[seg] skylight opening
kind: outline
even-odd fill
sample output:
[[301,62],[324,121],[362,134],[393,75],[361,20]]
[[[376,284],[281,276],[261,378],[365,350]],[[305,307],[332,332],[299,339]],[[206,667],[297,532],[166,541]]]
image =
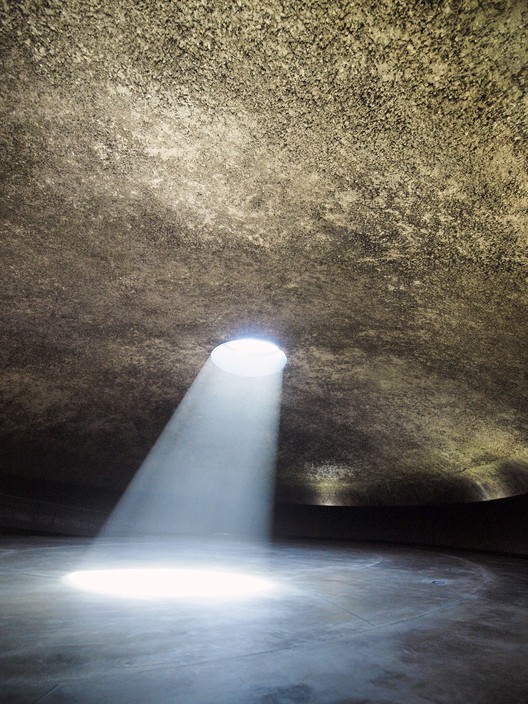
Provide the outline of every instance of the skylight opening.
[[241,376],[253,377],[264,376],[281,372],[287,362],[286,355],[277,345],[270,341],[256,338],[242,338],[224,343],[215,348],[211,354],[211,358],[214,364],[224,371]]

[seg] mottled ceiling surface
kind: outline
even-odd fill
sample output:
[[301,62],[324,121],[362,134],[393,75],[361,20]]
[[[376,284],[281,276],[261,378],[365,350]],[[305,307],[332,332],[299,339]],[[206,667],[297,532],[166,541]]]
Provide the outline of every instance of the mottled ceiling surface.
[[265,335],[281,344],[290,358],[284,381],[277,487],[279,500],[345,504],[396,504],[491,499],[528,491],[527,378],[528,6],[525,2],[466,2],[297,0],[139,0],[22,0],[4,3],[2,27],[2,321],[2,477],[122,490],[127,484],[216,344],[243,334]]

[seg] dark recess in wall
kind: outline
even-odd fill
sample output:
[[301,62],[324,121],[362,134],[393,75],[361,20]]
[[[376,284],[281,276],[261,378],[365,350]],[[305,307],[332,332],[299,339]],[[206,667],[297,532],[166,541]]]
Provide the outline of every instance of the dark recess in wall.
[[[528,556],[528,495],[483,502],[420,506],[372,507],[343,507],[277,503],[274,512],[274,535],[275,539],[294,538],[326,539],[365,542],[384,542],[495,551]],[[11,492],[0,493],[0,535],[14,532],[65,535],[92,536],[97,534],[117,500],[115,496],[89,494],[84,502],[78,488],[72,494],[67,487],[49,487],[43,493],[29,483],[24,491],[22,486],[10,486]]]
[[282,537],[297,537],[398,543],[462,548],[528,555],[528,495],[474,503],[419,506],[372,507],[345,507],[287,504],[277,504],[275,511],[275,535]]

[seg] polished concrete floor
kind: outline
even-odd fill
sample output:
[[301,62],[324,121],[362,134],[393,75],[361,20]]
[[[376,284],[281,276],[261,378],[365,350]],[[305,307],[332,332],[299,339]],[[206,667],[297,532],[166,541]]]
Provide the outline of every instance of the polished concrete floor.
[[[292,543],[263,546],[169,542],[109,541],[101,544],[75,539],[5,538],[0,541],[0,702],[10,704],[57,703],[112,704],[295,704],[306,702],[330,704],[441,704],[526,704],[528,700],[528,560],[503,556],[445,552],[371,545]],[[253,596],[208,598],[131,598],[79,590],[63,579],[65,574],[77,569],[147,567],[220,568],[268,578],[273,584],[270,590]]]

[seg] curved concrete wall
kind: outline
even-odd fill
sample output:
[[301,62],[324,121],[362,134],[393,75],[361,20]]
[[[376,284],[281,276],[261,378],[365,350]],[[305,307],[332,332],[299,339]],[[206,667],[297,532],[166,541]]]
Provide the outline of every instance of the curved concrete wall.
[[275,519],[276,534],[282,536],[352,540],[414,544],[504,552],[528,555],[528,533],[526,529],[528,514],[528,495],[476,503],[421,506],[369,507],[329,507],[279,504],[276,508]]
[[[275,508],[274,535],[277,539],[290,538],[330,539],[414,544],[505,552],[528,556],[528,534],[526,530],[528,514],[528,495],[500,500],[469,504],[410,507],[327,507],[292,504],[277,504]],[[94,536],[102,527],[109,512],[65,503],[57,503],[19,496],[0,494],[0,531],[23,531],[85,536]]]

